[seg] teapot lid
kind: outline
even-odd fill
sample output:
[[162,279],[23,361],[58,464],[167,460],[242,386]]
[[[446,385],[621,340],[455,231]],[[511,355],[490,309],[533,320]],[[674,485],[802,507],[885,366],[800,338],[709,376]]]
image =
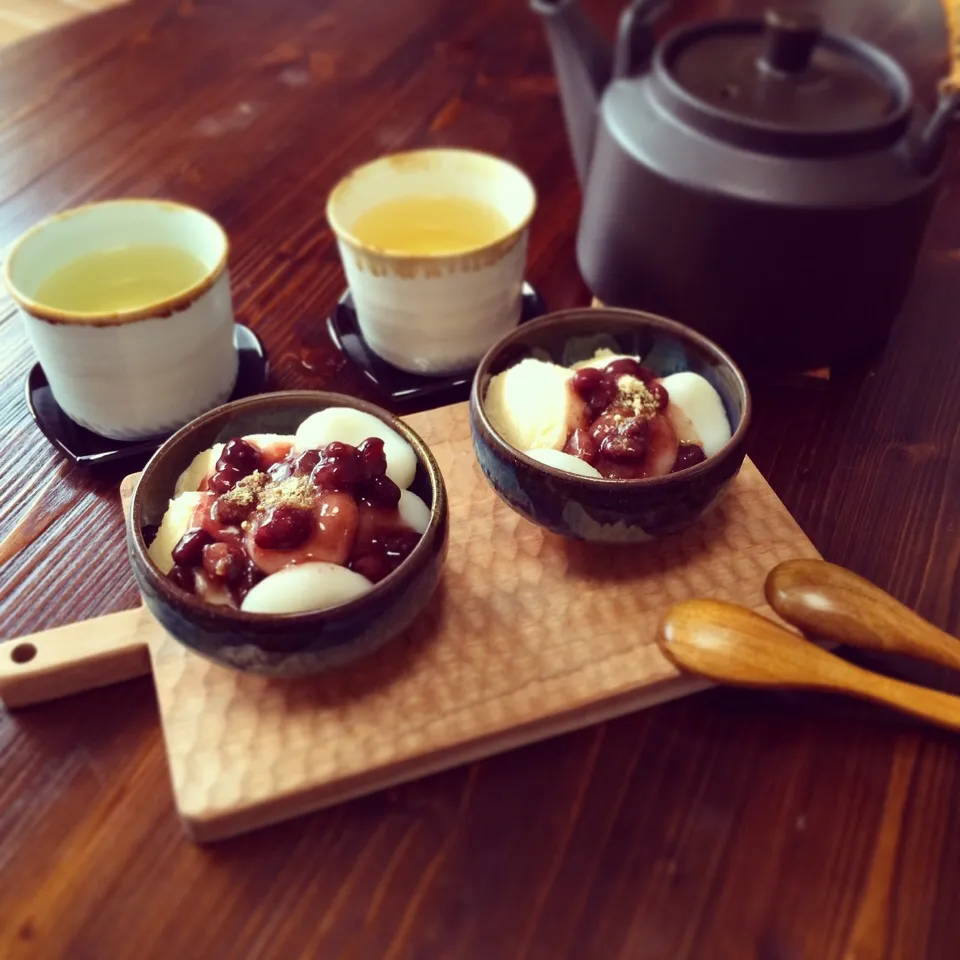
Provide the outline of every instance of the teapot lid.
[[854,38],[824,32],[819,18],[813,13],[770,10],[763,20],[731,20],[703,24],[679,30],[659,49],[655,73],[672,94],[673,105],[695,126],[744,146],[822,154],[876,148],[896,141],[904,133],[909,117],[911,98],[910,82],[897,64],[879,50]]

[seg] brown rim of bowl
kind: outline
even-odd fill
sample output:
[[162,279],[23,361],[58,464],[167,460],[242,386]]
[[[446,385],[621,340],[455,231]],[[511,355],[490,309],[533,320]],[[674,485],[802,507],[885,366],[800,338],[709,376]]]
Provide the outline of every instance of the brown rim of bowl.
[[[727,458],[746,435],[752,415],[752,398],[745,378],[739,367],[725,351],[704,335],[678,322],[653,314],[627,309],[603,307],[583,307],[554,312],[516,328],[491,347],[479,362],[471,389],[471,402],[484,427],[502,450],[517,458],[522,463],[559,479],[574,480],[601,488],[630,486],[645,489],[668,485],[676,478],[694,477],[709,470],[717,461]],[[632,479],[595,478],[571,473],[542,463],[528,456],[504,440],[490,423],[479,394],[480,379],[489,374],[489,367],[494,357],[506,347],[525,338],[530,332],[574,319],[600,320],[603,316],[635,321],[670,334],[682,341],[691,341],[707,352],[715,356],[734,373],[738,387],[744,399],[744,409],[739,422],[730,439],[719,451],[698,464],[664,476]]]
[[[184,309],[210,289],[218,280],[226,268],[230,251],[229,237],[220,223],[208,213],[190,205],[168,200],[143,197],[132,197],[97,201],[70,208],[45,218],[21,234],[14,242],[5,261],[3,273],[4,284],[11,298],[29,315],[43,321],[80,326],[115,326],[169,315]],[[11,267],[24,244],[31,238],[54,223],[86,212],[94,208],[120,204],[165,207],[188,212],[202,216],[216,228],[223,240],[223,251],[216,265],[204,271],[204,276],[185,290],[157,302],[133,309],[100,313],[88,313],[64,310],[46,305],[20,292],[11,279]]]
[[[321,622],[330,616],[359,611],[369,601],[388,592],[412,560],[426,558],[428,547],[426,543],[429,534],[436,534],[441,517],[447,510],[447,497],[439,467],[425,442],[405,423],[374,404],[345,395],[324,391],[280,391],[273,393],[256,395],[219,406],[184,426],[158,449],[142,472],[133,495],[128,522],[131,526],[137,557],[165,589],[169,589],[186,606],[204,614],[220,616],[229,621],[248,624]],[[372,414],[398,432],[409,442],[428,475],[434,500],[428,525],[414,549],[398,567],[366,593],[351,601],[321,610],[282,614],[249,613],[230,607],[209,604],[173,585],[150,558],[142,533],[141,506],[139,496],[141,484],[149,478],[156,465],[185,432],[191,431],[220,416],[226,408],[235,411],[266,405],[264,398],[298,401],[329,400],[344,401],[348,403],[329,403],[319,409],[340,405]]]
[[[382,155],[355,167],[337,182],[329,194],[325,208],[325,216],[335,235],[355,249],[374,256],[406,262],[421,261],[432,263],[445,260],[453,260],[483,254],[514,241],[527,229],[537,209],[538,198],[535,186],[529,176],[517,165],[497,155],[472,149],[451,147],[427,147]],[[531,194],[530,209],[518,225],[497,239],[483,245],[452,252],[434,253],[414,253],[376,247],[360,240],[338,222],[332,211],[336,196],[354,177],[372,166],[387,162],[392,158],[399,158],[440,153],[470,155],[494,161],[515,171],[528,184]]]

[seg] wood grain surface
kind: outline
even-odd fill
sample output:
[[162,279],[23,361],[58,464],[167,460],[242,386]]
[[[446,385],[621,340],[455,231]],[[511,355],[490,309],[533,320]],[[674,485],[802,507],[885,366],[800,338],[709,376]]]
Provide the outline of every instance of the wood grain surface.
[[[185,841],[173,810],[151,683],[145,679],[0,718],[0,956],[14,958],[325,957],[376,958],[625,958],[629,960],[954,960],[960,933],[960,741],[876,709],[813,696],[713,691],[530,746],[203,850]],[[531,228],[530,276],[554,309],[590,302],[575,268],[573,238],[580,202],[543,37],[523,0],[349,2],[334,0],[140,0],[25,41],[0,54],[0,245],[46,214],[80,201],[117,195],[163,195],[198,204],[220,218],[230,232],[237,308],[272,351],[274,386],[365,390],[361,379],[327,344],[321,322],[344,282],[322,213],[326,190],[354,164],[387,150],[426,144],[462,144],[498,152],[521,164],[536,182],[541,206]],[[956,138],[915,286],[885,353],[860,371],[800,387],[754,383],[753,460],[823,555],[869,578],[951,634],[960,631],[960,336],[960,142]],[[0,326],[0,634],[10,638],[137,603],[120,540],[119,472],[90,475],[60,462],[27,416],[21,388],[32,357],[6,300]],[[831,0],[820,5],[832,23],[874,39],[902,60],[927,104],[947,63],[943,20],[937,0]],[[757,11],[755,0],[679,1],[683,17]],[[620,0],[585,0],[609,35]],[[947,671],[925,679],[948,686]]]
[[16,42],[26,37],[49,30],[100,9],[127,1],[125,0],[0,0],[0,46]]
[[[176,806],[189,835],[200,842],[222,839],[406,781],[664,702],[704,688],[701,680],[679,673],[655,646],[656,629],[666,610],[679,600],[705,594],[769,614],[763,591],[764,573],[788,558],[816,559],[816,551],[749,459],[726,498],[702,523],[664,542],[629,548],[564,541],[525,521],[498,499],[483,476],[472,450],[466,402],[414,415],[408,419],[435,455],[448,489],[451,521],[449,552],[441,588],[412,629],[375,655],[327,676],[284,681],[239,674],[192,654],[155,624],[147,639]],[[132,476],[120,488],[130,496]]]

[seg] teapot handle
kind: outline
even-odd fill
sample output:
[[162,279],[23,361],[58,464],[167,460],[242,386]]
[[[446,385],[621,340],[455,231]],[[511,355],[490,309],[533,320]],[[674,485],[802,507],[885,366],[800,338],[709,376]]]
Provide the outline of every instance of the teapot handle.
[[644,72],[648,66],[656,43],[652,28],[655,23],[672,5],[672,0],[633,0],[619,18],[613,68],[613,79],[625,78],[635,74]]
[[952,77],[942,83],[936,108],[923,130],[913,150],[913,166],[919,174],[925,176],[933,172],[942,158],[946,144],[947,129],[960,113],[960,92]]
[[933,172],[941,159],[945,148],[948,127],[960,111],[960,0],[945,0],[942,4],[946,20],[950,66],[950,73],[941,81],[937,106],[922,132],[912,152],[913,165],[918,173],[925,176]]

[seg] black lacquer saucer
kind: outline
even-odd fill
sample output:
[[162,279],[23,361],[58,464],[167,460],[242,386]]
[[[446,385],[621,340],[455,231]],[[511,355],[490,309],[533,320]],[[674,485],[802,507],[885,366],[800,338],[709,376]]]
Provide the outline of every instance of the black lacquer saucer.
[[[137,458],[143,459],[153,453],[165,441],[165,437],[133,441],[121,441],[109,439],[76,424],[61,409],[54,398],[41,366],[38,362],[31,368],[26,381],[26,401],[31,414],[47,440],[72,462],[85,465],[102,464]],[[247,327],[237,324],[234,335],[239,357],[238,379],[230,401],[264,392],[269,374],[269,365],[265,349],[259,337]]]
[[[376,355],[367,345],[360,332],[351,295],[348,289],[342,296],[327,322],[328,332],[336,347],[347,356],[360,371],[368,382],[392,408],[401,410],[411,407],[419,408],[441,406],[468,399],[473,375],[473,369],[450,375],[436,377],[415,374],[400,370]],[[543,300],[530,284],[524,283],[520,324],[547,313],[547,308]]]

